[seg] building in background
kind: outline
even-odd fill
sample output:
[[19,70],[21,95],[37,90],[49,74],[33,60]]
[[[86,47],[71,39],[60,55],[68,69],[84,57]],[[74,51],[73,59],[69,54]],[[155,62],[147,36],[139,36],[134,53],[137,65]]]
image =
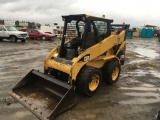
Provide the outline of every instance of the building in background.
[[15,21],[13,20],[4,20],[4,24],[7,25],[15,26]]
[[58,35],[62,34],[63,27],[58,25],[58,23],[54,23],[52,24],[47,24],[41,25],[40,30],[42,30],[44,32],[48,32],[58,36]]

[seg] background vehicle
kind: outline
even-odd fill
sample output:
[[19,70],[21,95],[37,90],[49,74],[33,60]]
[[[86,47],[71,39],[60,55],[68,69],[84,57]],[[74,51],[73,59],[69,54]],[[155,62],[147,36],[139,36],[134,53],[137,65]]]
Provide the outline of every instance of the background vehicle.
[[[102,80],[109,84],[115,84],[118,80],[120,72],[123,67],[124,63],[126,43],[126,31],[129,27],[129,25],[116,25],[110,24],[114,21],[112,19],[108,19],[86,15],[84,13],[79,15],[74,15],[62,16],[64,23],[63,35],[62,36],[61,45],[53,49],[46,58],[44,64],[44,74],[39,72],[35,70],[30,71],[13,89],[11,95],[15,98],[37,116],[41,119],[53,119],[57,115],[62,112],[72,107],[76,104],[76,101],[74,89],[75,88],[80,92],[87,96],[92,96],[96,93],[100,86]],[[118,26],[118,32],[113,30],[114,26]]]
[[11,40],[13,42],[17,42],[18,39],[22,41],[23,42],[25,42],[28,37],[29,37],[27,32],[18,31],[15,27],[7,25],[0,25],[0,40],[7,39]]
[[29,35],[29,36],[31,39],[35,38],[39,38],[43,40],[45,40],[49,39],[50,40],[54,38],[55,36],[52,34],[46,33],[40,30],[35,29],[31,29],[27,31]]

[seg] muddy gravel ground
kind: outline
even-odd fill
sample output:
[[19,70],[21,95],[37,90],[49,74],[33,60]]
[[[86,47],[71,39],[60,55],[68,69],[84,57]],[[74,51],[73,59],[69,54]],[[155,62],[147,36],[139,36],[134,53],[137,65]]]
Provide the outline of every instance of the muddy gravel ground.
[[[127,45],[126,54],[125,65],[121,72],[119,80],[115,85],[102,84],[98,92],[95,96],[88,98],[81,95],[77,93],[78,100],[78,104],[73,108],[55,118],[58,120],[155,120],[155,115],[160,109],[160,42],[155,38],[149,39],[135,38],[132,39],[127,39]],[[61,42],[57,40],[49,41],[33,40],[29,40],[25,43],[18,42],[16,43],[11,43],[10,41],[6,41],[0,42],[0,106],[0,120],[38,120],[37,118],[19,103],[12,98],[8,93],[31,69],[39,70],[43,73],[43,63],[44,59],[49,52],[56,46]]]

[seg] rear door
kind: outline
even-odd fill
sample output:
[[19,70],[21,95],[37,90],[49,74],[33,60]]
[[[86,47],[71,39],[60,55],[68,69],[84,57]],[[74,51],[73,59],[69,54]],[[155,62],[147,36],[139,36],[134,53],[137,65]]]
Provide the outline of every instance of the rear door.
[[38,31],[36,30],[31,30],[31,31],[33,38],[40,38],[40,35]]
[[37,38],[36,33],[37,35],[37,30],[28,30],[28,34],[30,38]]

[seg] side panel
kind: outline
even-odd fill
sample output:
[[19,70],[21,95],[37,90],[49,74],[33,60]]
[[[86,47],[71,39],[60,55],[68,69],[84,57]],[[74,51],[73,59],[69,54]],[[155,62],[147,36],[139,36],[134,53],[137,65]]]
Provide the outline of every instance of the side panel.
[[[44,69],[46,70],[49,68],[47,67],[54,68],[63,72],[70,74],[70,71],[72,63],[71,61],[69,62],[66,60],[62,59],[62,60],[59,58],[56,57],[58,57],[58,53],[60,48],[58,47],[56,48],[55,48],[49,53],[44,62]],[[59,59],[60,60],[56,60],[56,58]],[[53,60],[52,58],[53,56]]]
[[105,65],[105,61],[103,60],[93,60],[91,61],[86,64],[87,66],[91,66],[96,68],[100,68],[103,67],[104,63]]
[[[123,31],[118,35],[110,35],[110,36],[99,43],[89,48],[85,51],[79,56],[78,57],[73,66],[71,70],[72,71],[71,76],[72,74],[72,79],[75,80],[76,80],[76,78],[81,68],[85,65],[90,61],[91,61],[96,58],[103,54],[104,54],[114,46],[117,45],[122,44],[123,40],[124,42],[125,35],[125,31]],[[89,59],[86,61],[79,61],[86,55],[90,55]],[[111,58],[114,58],[114,56],[117,57],[115,56],[117,55],[113,55]],[[108,57],[107,55],[106,57]],[[111,53],[110,54],[111,56]],[[105,61],[105,58],[104,59]]]

